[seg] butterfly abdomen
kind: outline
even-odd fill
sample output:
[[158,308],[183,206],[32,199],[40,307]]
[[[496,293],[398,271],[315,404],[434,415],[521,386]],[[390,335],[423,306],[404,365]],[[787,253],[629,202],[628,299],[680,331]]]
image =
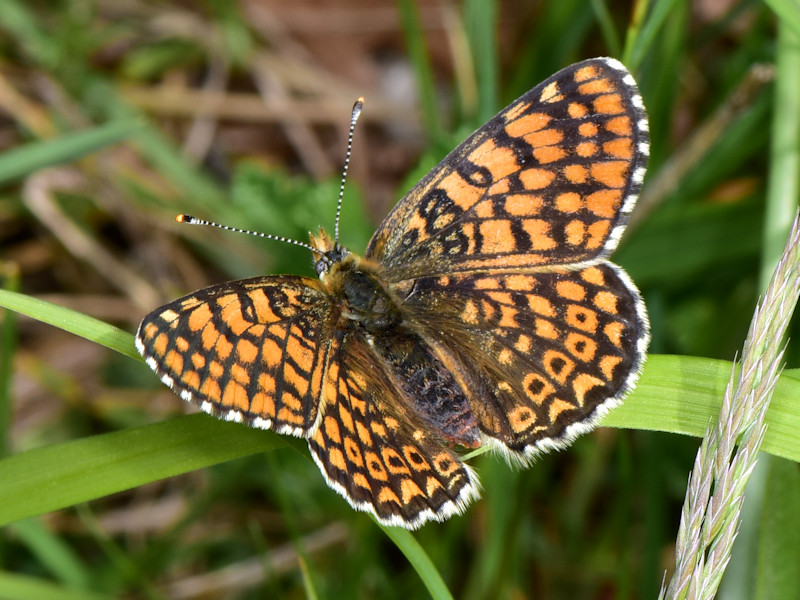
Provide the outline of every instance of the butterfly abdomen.
[[477,422],[466,395],[451,371],[438,359],[430,347],[421,336],[401,327],[382,335],[373,337],[370,342],[372,349],[391,370],[390,376],[411,410],[423,421],[434,434],[450,443],[472,448],[480,446],[480,436]]

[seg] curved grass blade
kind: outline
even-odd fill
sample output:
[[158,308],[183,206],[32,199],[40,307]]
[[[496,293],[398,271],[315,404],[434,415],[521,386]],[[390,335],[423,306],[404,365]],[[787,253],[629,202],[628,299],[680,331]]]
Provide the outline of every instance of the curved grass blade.
[[[600,426],[620,427],[677,433],[702,438],[711,420],[717,418],[725,388],[733,365],[729,361],[683,356],[651,355],[634,391],[621,406],[610,413],[601,421]],[[800,438],[796,435],[800,428],[800,370],[785,370],[779,379],[767,415],[768,430],[761,450],[798,462],[800,458]]]
[[[0,522],[9,522],[96,498],[145,483],[274,447],[280,438],[234,425],[219,423],[201,416],[192,416],[131,430],[112,433],[27,452],[0,462]],[[608,415],[601,425],[662,431],[702,437],[711,419],[716,417],[731,365],[726,361],[691,357],[654,355],[649,358],[637,388],[623,405]],[[21,294],[0,289],[0,305],[56,326],[137,359],[132,335],[86,315]],[[767,418],[769,426],[763,450],[800,462],[800,439],[795,435],[800,427],[800,375],[788,370],[780,378]],[[64,499],[58,494],[34,504],[26,502],[16,511],[7,504],[15,498],[27,498],[36,485],[47,486],[54,476],[63,487]],[[13,475],[25,471],[32,487],[23,490],[11,484]],[[222,437],[216,451],[202,447],[214,427],[213,435]],[[94,484],[81,483],[80,471],[94,473]],[[169,464],[156,468],[165,453],[173,454]],[[129,478],[114,475],[123,468],[137,473]],[[192,448],[201,450],[199,457],[191,458]],[[192,432],[187,422],[196,423],[197,431]],[[70,493],[70,485],[80,488]],[[173,455],[179,449],[183,458]],[[187,448],[180,448],[177,439]]]
[[449,591],[435,566],[419,543],[410,532],[404,529],[379,525],[384,532],[403,553],[414,568],[428,590],[432,598],[436,600],[452,600],[453,597]]
[[6,290],[0,290],[0,306],[59,328],[109,348],[127,356],[140,360],[141,358],[134,348],[133,335],[114,326],[79,312],[42,300],[27,295]]

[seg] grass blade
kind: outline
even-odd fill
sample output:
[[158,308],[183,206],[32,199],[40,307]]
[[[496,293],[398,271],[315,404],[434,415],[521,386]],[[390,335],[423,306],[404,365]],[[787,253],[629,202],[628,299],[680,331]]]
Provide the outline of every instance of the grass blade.
[[41,579],[4,572],[0,572],[0,600],[39,600],[43,598],[50,600],[113,600],[114,596],[92,592],[85,590],[66,588]]
[[118,328],[79,312],[63,307],[26,295],[6,290],[0,290],[0,306],[49,324],[109,348],[127,356],[141,360],[135,349],[133,341],[133,335]]
[[274,434],[220,421],[198,414],[178,418],[159,423],[57,444],[20,453],[0,461],[0,525],[74,505],[154,481],[234,459],[284,446],[285,442]]
[[142,121],[134,119],[126,119],[113,122],[83,131],[68,133],[58,138],[34,142],[6,152],[0,155],[0,183],[5,183],[11,180],[25,175],[38,169],[57,164],[72,161],[97,151],[109,145],[117,143],[133,135],[144,126]]
[[[288,442],[277,435],[215,420],[204,415],[190,415],[151,425],[86,438],[24,452],[0,461],[0,525],[87,501],[157,480],[281,446]],[[637,389],[622,406],[606,417],[603,425],[631,427],[701,436],[711,418],[718,413],[725,371],[730,372],[731,362],[685,357],[651,356]],[[800,376],[791,372],[780,377],[767,420],[769,426],[764,445],[765,450],[796,461],[800,459],[800,441],[795,434],[800,428]]]
[[443,130],[436,102],[436,90],[429,57],[422,30],[417,5],[411,0],[398,0],[397,5],[401,19],[408,51],[414,70],[418,87],[423,119],[428,138],[439,143],[443,134]]
[[379,525],[384,532],[403,553],[412,565],[430,593],[435,600],[452,600],[452,596],[435,566],[423,549],[410,532],[404,529]]
[[796,0],[766,0],[766,4],[775,12],[783,23],[791,28],[796,36],[800,36],[800,3]]

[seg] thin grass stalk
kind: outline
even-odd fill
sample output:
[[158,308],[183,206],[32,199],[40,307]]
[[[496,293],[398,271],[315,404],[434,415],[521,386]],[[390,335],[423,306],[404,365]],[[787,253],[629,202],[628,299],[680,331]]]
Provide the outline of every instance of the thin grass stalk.
[[744,346],[741,361],[734,366],[724,397],[718,421],[708,431],[700,447],[690,479],[682,513],[676,548],[676,570],[668,586],[662,589],[659,597],[671,600],[685,599],[710,599],[714,597],[729,560],[739,521],[745,485],[755,465],[765,432],[765,417],[771,396],[780,373],[783,348],[780,343],[784,336],[800,292],[800,215],[796,214],[788,240],[763,299],[756,309]]
[[628,66],[628,68],[635,71],[635,67],[631,63],[634,51],[637,45],[643,22],[648,12],[650,4],[650,0],[636,0],[630,22],[627,29],[625,39],[622,62]]
[[[783,241],[788,233],[800,198],[800,99],[800,85],[796,74],[800,71],[800,38],[782,18],[777,24],[778,32],[775,53],[775,81],[772,104],[769,168],[762,240],[762,251],[759,278],[759,291],[765,290],[781,253]],[[764,539],[764,507],[767,489],[776,484],[773,478],[781,477],[771,465],[773,457],[762,455],[749,481],[743,506],[737,544],[731,557],[729,573],[719,591],[720,600],[749,600],[753,598],[760,577],[769,577],[759,563],[767,549],[764,543],[778,546],[793,542],[791,537]]]

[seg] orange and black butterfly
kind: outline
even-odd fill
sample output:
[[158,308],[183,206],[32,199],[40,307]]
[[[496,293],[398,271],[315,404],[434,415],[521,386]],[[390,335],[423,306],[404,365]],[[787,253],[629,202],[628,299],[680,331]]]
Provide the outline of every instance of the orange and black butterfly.
[[398,203],[377,230],[361,258],[321,231],[310,239],[319,280],[301,276],[269,276],[224,283],[200,290],[155,310],[139,325],[137,348],[162,381],[187,401],[222,419],[305,438],[328,484],[357,509],[373,513],[381,523],[412,528],[459,513],[479,494],[478,478],[454,450],[488,445],[524,463],[541,452],[567,444],[620,402],[636,381],[649,339],[647,314],[639,292],[624,271],[607,259],[617,244],[641,189],[649,151],[647,117],[633,77],[618,60],[599,58],[568,66],[523,95],[457,147]]

